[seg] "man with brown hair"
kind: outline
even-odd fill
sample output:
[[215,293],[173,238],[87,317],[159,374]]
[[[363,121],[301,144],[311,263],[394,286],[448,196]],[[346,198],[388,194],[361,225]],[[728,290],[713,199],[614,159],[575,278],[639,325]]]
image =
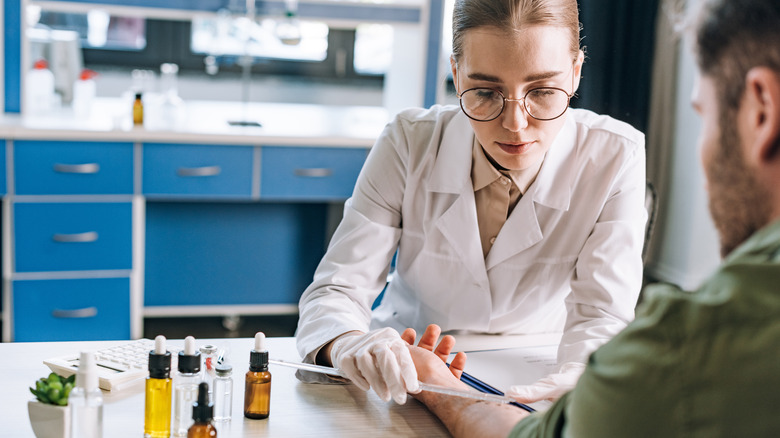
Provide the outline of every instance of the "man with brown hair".
[[[503,436],[654,437],[689,436],[757,437],[780,436],[780,291],[780,3],[776,0],[704,0],[695,25],[696,53],[700,72],[693,103],[703,122],[699,138],[701,157],[707,178],[711,214],[719,231],[724,261],[718,270],[696,292],[688,293],[667,285],[657,285],[646,290],[647,298],[634,322],[591,356],[586,369],[574,390],[561,397],[546,413],[530,415],[516,408],[423,392],[415,396],[440,418],[455,436]],[[457,378],[465,363],[464,354],[456,355],[449,369],[442,364],[455,342],[447,336],[433,350],[440,331],[432,325],[411,352],[421,381],[463,388]],[[409,329],[402,337],[408,342],[414,340],[414,332]]]

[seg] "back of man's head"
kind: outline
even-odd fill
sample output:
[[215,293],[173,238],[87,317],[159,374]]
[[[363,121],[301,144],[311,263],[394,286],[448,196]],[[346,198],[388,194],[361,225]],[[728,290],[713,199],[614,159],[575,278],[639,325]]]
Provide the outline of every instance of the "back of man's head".
[[701,73],[714,79],[720,90],[720,104],[733,109],[737,107],[744,90],[746,73],[752,68],[759,66],[768,67],[780,73],[780,0],[704,0],[696,28],[696,52]]

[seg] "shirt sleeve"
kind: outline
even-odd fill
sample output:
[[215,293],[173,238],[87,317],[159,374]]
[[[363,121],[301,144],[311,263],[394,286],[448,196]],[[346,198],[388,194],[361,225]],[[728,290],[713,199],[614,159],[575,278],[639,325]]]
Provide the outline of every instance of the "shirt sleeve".
[[592,229],[578,256],[570,292],[565,301],[567,316],[558,355],[559,364],[570,362],[585,362],[589,354],[621,331],[634,317],[634,310],[641,287],[643,266],[641,255],[644,242],[644,233],[647,216],[644,204],[646,182],[644,148],[643,143],[626,145],[626,155],[613,163],[608,163],[599,179],[595,185],[609,185],[604,203]]
[[386,285],[387,274],[401,234],[400,226],[405,174],[405,159],[399,151],[399,145],[405,145],[404,132],[398,119],[387,126],[370,153],[359,176],[352,196],[345,205],[344,217],[334,234],[325,255],[316,269],[313,281],[304,292],[299,302],[300,317],[296,334],[298,350],[305,362],[313,363],[317,351],[328,342],[343,333],[354,330],[368,332],[373,302]]
[[[518,423],[510,437],[561,437],[570,436],[579,438],[680,436],[679,419],[670,417],[670,413],[681,412],[677,407],[683,401],[684,389],[679,370],[682,358],[680,329],[684,317],[673,300],[648,298],[644,313],[613,339],[591,355],[588,365],[574,390],[563,396],[545,413],[532,415]],[[656,295],[678,294],[680,290],[667,286],[659,286]]]

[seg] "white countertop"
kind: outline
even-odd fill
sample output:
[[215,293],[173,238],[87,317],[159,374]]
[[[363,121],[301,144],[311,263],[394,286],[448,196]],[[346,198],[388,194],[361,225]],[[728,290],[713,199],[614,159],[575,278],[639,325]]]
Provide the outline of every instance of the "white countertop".
[[[159,107],[152,98],[147,100],[144,126],[132,124],[131,114],[132,102],[119,98],[97,98],[88,117],[77,117],[70,108],[56,110],[44,115],[26,116],[11,114],[0,115],[0,139],[35,139],[199,143],[247,145],[273,145],[371,147],[389,120],[388,111],[382,107],[364,106],[330,106],[301,104],[224,102],[210,101],[186,101],[177,122],[165,123],[160,115]],[[233,126],[227,122],[234,120],[248,120],[260,122],[261,127]]]

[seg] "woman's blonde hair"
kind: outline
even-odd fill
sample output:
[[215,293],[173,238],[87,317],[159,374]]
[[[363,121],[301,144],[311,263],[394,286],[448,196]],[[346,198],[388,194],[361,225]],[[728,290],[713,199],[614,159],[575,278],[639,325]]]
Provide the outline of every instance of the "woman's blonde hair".
[[574,60],[579,55],[580,47],[580,27],[577,4],[577,0],[456,0],[453,13],[453,56],[456,61],[462,56],[462,48],[464,36],[468,30],[484,26],[491,26],[510,32],[515,32],[534,25],[544,25],[565,28],[570,32],[570,49]]

